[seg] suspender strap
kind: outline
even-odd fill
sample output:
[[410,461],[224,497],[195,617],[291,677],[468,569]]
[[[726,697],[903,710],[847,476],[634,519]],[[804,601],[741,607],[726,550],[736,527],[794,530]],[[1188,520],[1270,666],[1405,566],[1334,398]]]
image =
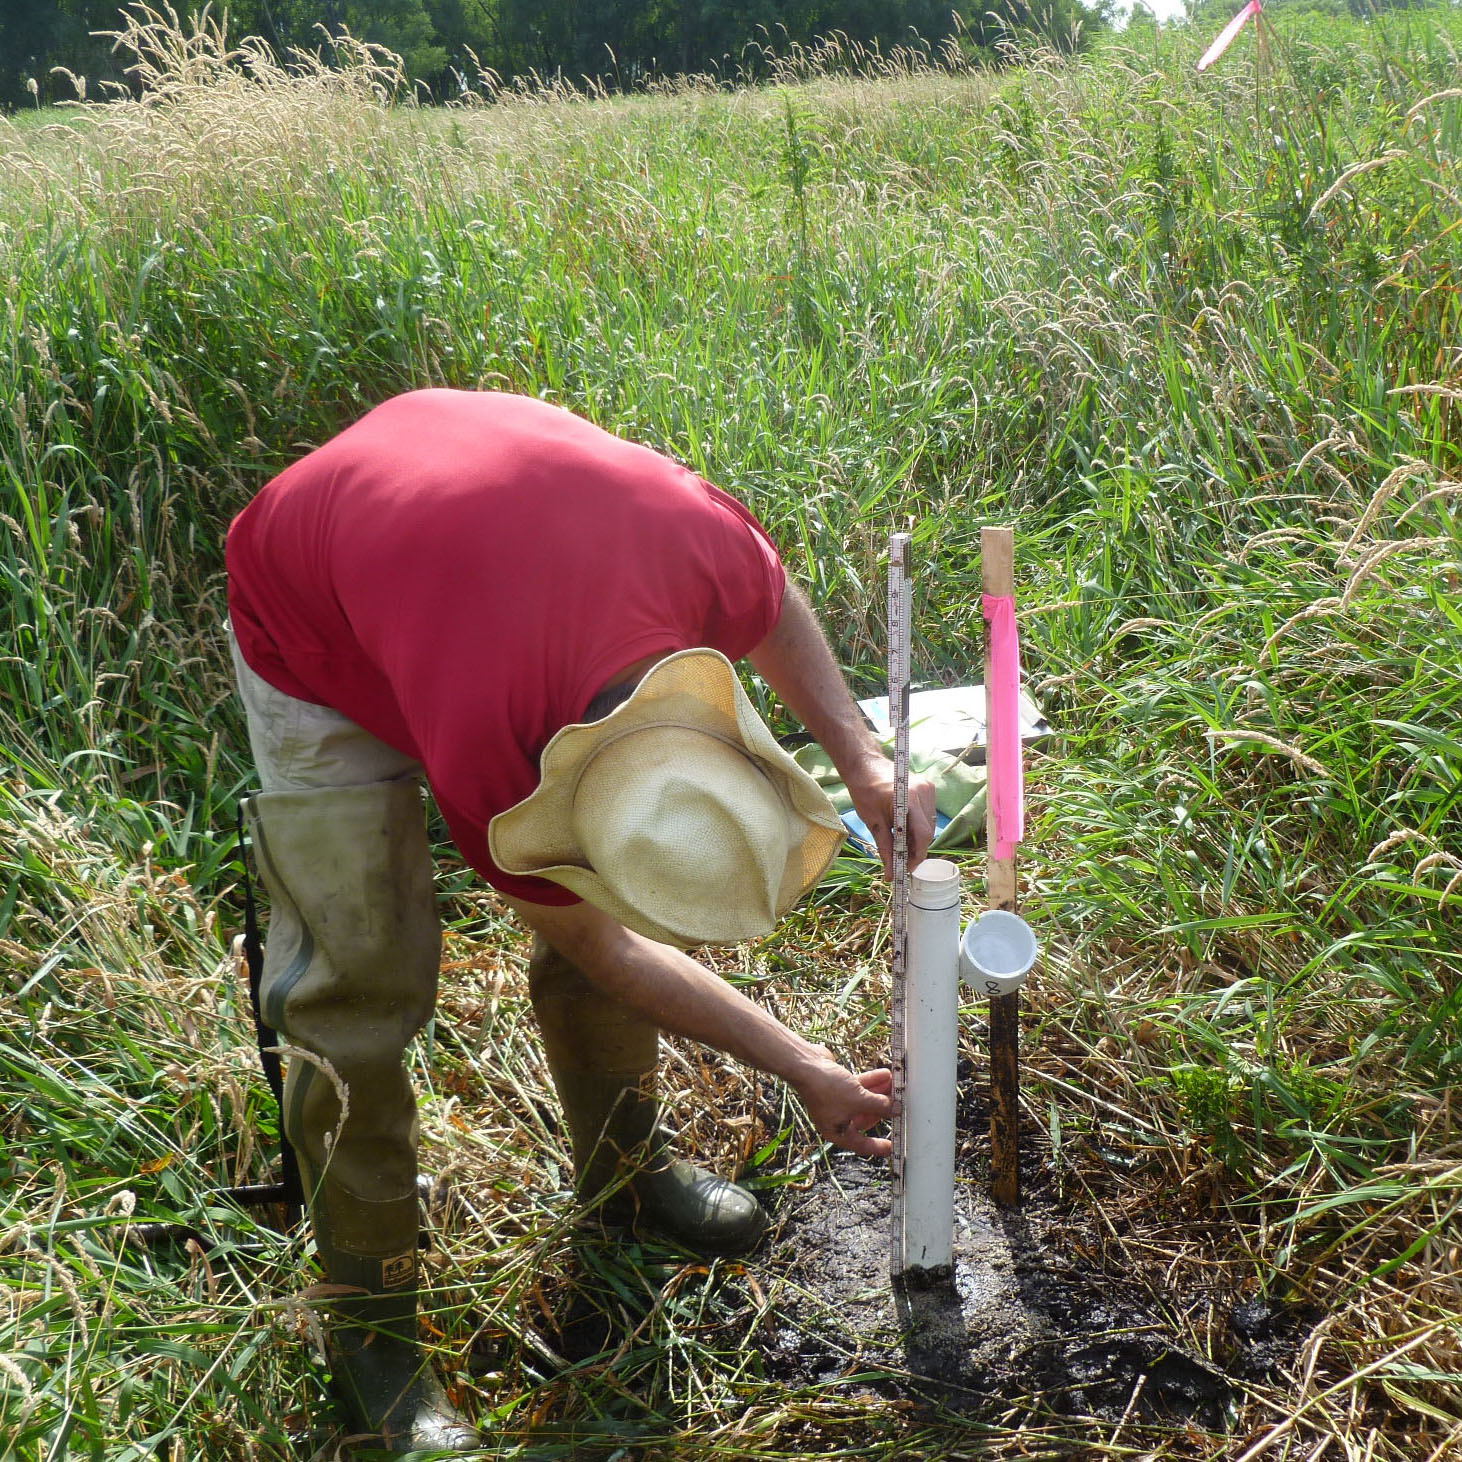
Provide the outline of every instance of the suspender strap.
[[259,929],[257,908],[248,863],[248,843],[244,819],[244,798],[239,805],[237,815],[239,861],[242,871],[245,922],[243,945],[256,1038],[265,1077],[276,1104],[281,1146],[281,1178],[282,1200],[292,1211],[302,1210],[305,1201],[297,1159],[285,1133],[282,1063],[277,1049],[278,1037],[264,1022],[260,994],[263,969],[263,952]]

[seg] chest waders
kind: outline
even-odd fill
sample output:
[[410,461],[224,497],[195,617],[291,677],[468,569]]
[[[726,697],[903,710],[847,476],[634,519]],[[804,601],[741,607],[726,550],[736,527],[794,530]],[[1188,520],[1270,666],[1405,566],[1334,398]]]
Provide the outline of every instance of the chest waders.
[[408,777],[399,781],[259,794],[246,800],[243,808],[271,911],[259,993],[262,1021],[291,1047],[283,1090],[283,1124],[297,1162],[320,1261],[331,1284],[351,1291],[324,1304],[333,1387],[345,1406],[355,1440],[392,1452],[476,1450],[480,1438],[453,1407],[419,1349],[417,1106],[404,1063],[405,1048],[434,1010],[440,957],[440,935],[418,782]]
[[685,1247],[709,1253],[742,1253],[754,1248],[766,1229],[766,1216],[752,1194],[725,1179],[670,1155],[654,1090],[659,1031],[619,1001],[599,991],[578,968],[536,935],[529,967],[531,1001],[543,1035],[549,1067],[569,1126],[579,1197],[588,1204],[602,1199],[606,1216],[614,1221],[639,1221]]

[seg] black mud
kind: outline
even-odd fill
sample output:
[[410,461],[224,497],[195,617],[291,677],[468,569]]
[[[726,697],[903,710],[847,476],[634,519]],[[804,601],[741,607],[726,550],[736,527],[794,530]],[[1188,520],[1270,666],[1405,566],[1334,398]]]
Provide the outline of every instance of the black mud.
[[1260,1379],[1291,1356],[1305,1326],[1299,1316],[1281,1315],[1236,1294],[1220,1308],[1227,1318],[1213,1353],[1203,1354],[1180,1336],[1161,1302],[1163,1276],[1104,1272],[1089,1221],[1060,1208],[1049,1191],[1035,1191],[1014,1211],[998,1209],[981,1183],[961,1183],[956,1201],[956,1265],[952,1281],[891,1286],[888,1171],[839,1154],[820,1183],[785,1198],[771,1267],[783,1274],[775,1325],[765,1332],[768,1370],[793,1382],[825,1384],[851,1379],[930,1400],[967,1414],[996,1413],[1022,1401],[1053,1415],[1157,1419],[1222,1432],[1234,1416],[1245,1381]]
[[[1252,1292],[1253,1274],[1231,1232],[1177,1215],[1159,1194],[1135,1192],[1129,1173],[1085,1171],[1070,1203],[1038,1140],[1023,1150],[1021,1204],[1010,1211],[995,1206],[981,1164],[984,1113],[968,1098],[961,1113],[961,1168],[957,1182],[954,1274],[941,1282],[891,1284],[888,1166],[834,1152],[809,1184],[778,1189],[770,1238],[753,1257],[702,1267],[708,1289],[729,1293],[724,1309],[712,1302],[701,1324],[701,1339],[728,1350],[760,1352],[757,1373],[774,1382],[849,1395],[871,1393],[1000,1427],[1030,1420],[1092,1419],[1225,1433],[1236,1421],[1248,1384],[1280,1381],[1321,1312],[1273,1305]],[[543,1378],[581,1372],[643,1331],[663,1287],[682,1271],[687,1256],[644,1234],[609,1229],[587,1216],[572,1235],[572,1255],[540,1324],[488,1341],[489,1325],[472,1361],[478,1371],[521,1367]]]

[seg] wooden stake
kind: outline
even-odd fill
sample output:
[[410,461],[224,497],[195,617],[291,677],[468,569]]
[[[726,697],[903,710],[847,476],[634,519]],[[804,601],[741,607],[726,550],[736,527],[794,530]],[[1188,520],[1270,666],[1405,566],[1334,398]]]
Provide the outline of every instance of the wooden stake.
[[[990,1049],[992,1188],[996,1203],[1009,1208],[1019,1203],[1019,992],[991,998],[989,1019]],[[994,597],[1014,594],[1013,561],[1014,554],[1013,529],[986,526],[981,535],[983,593]],[[993,797],[987,813],[987,902],[989,908],[1017,912],[1016,861],[1014,855],[1003,860],[994,856],[997,845]],[[989,689],[992,684],[989,624],[985,625],[985,670],[987,726],[990,718]]]

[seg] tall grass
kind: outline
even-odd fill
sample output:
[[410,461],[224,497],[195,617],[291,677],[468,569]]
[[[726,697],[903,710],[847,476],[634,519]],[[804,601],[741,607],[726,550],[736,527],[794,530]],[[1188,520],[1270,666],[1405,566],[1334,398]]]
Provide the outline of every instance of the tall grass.
[[[917,520],[919,671],[930,684],[979,674],[978,526],[1014,520],[1026,666],[1062,735],[1028,770],[1034,813],[1023,896],[1052,953],[1029,1004],[1027,1109],[1060,1182],[1111,1220],[1112,1262],[1150,1271],[1153,1234],[1171,1247],[1172,1314],[1196,1347],[1223,1348],[1195,1294],[1253,1293],[1325,1311],[1288,1375],[1253,1391],[1234,1440],[1151,1433],[1150,1455],[1446,1457],[1460,1434],[1455,1219],[1462,1165],[1450,1094],[1462,1050],[1456,921],[1462,893],[1457,207],[1462,105],[1452,16],[1300,23],[1196,78],[1198,39],[1173,33],[1075,62],[1036,55],[999,77],[890,60],[876,77],[806,60],[755,91],[686,82],[660,95],[588,99],[524,90],[434,112],[410,106],[390,58],[359,48],[330,70],[139,10],[124,39],[145,69],[146,99],[87,105],[51,127],[0,125],[0,969],[6,1182],[0,1240],[0,1434],[18,1457],[280,1456],[320,1407],[297,1246],[208,1199],[213,1187],[264,1173],[273,1130],[237,1004],[231,805],[250,776],[220,638],[223,529],[269,475],[392,391],[435,383],[532,390],[679,456],[750,503],[811,589],[857,686],[880,685],[882,553],[889,523]],[[1038,1436],[920,1429],[899,1406],[845,1387],[786,1395],[735,1339],[767,1312],[767,1271],[587,1247],[565,1223],[566,1156],[526,1018],[521,949],[494,900],[444,852],[441,889],[450,926],[444,1007],[420,1065],[430,1163],[452,1174],[476,1217],[439,1237],[437,1358],[508,1454],[571,1455],[576,1446],[735,1456],[968,1449],[1026,1456]],[[766,945],[727,964],[851,1060],[880,1049],[879,889],[849,863],[822,901]],[[670,1068],[690,1143],[734,1163],[785,1132],[763,1181],[792,1181],[817,1148],[783,1098],[724,1063],[686,1052]],[[562,1356],[555,1330],[571,1292],[622,1322],[605,1350]],[[155,1254],[122,1243],[129,1215],[185,1220],[205,1243]],[[1063,1434],[1118,1456],[1137,1433],[1089,1422]]]

